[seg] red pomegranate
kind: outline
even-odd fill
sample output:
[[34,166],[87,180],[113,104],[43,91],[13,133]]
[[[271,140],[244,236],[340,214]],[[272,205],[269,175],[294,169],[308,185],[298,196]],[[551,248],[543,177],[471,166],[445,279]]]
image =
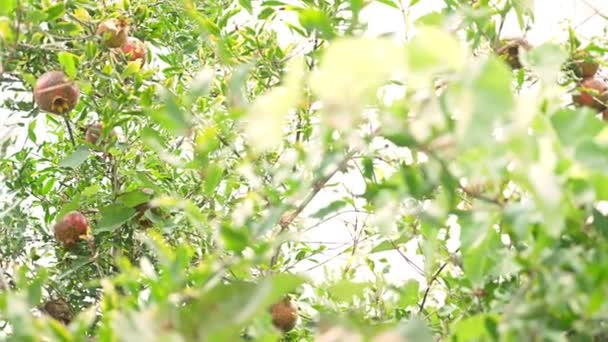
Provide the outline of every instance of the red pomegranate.
[[[104,144],[108,142],[105,138],[104,141],[99,141],[100,137],[102,137],[103,133],[104,126],[102,122],[98,122],[88,126],[85,133],[85,139],[88,143],[96,145],[100,143]],[[109,137],[112,138],[116,137],[116,133],[114,129],[109,132]]]
[[127,40],[129,28],[127,21],[123,19],[112,18],[103,21],[99,24],[96,32],[98,36],[102,38],[103,43],[109,48],[119,48],[123,46]]
[[608,85],[603,81],[599,79],[595,78],[590,78],[583,80],[580,84],[580,88],[579,94],[573,95],[573,102],[580,106],[585,106],[593,108],[599,111],[603,111],[606,107],[604,104],[608,98]]
[[87,129],[85,135],[85,139],[88,143],[92,144],[96,144],[101,136],[103,132],[103,124],[101,123],[97,123],[90,125]]
[[69,248],[76,244],[80,237],[87,235],[89,228],[88,221],[80,212],[72,211],[65,215],[54,224],[54,232],[55,238]]
[[122,51],[126,54],[128,61],[134,61],[140,59],[143,63],[145,62],[146,52],[145,46],[143,42],[137,38],[133,37],[129,37],[124,45],[123,44]]
[[62,71],[50,71],[39,77],[35,85],[33,93],[35,101],[40,109],[44,111],[56,114],[64,114],[72,110],[78,104],[79,94],[79,90],[75,83],[68,78]]
[[288,298],[284,298],[284,299],[274,304],[270,309],[271,314],[272,318],[272,323],[275,327],[283,332],[287,332],[291,330],[296,326],[298,318],[298,310],[296,305]]
[[599,69],[599,65],[591,55],[587,51],[583,50],[578,50],[580,51],[575,52],[573,56],[575,66],[574,70],[577,76],[584,78],[591,78],[596,74]]

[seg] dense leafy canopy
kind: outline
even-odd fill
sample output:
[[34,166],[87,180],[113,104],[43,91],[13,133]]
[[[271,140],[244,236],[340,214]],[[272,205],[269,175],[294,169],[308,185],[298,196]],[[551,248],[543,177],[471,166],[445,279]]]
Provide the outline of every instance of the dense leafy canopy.
[[[89,0],[0,0],[0,79],[5,127],[0,155],[0,271],[0,335],[16,341],[233,341],[237,340],[398,341],[587,341],[608,339],[608,217],[608,130],[596,111],[604,108],[602,94],[580,85],[582,62],[596,63],[606,52],[602,38],[581,42],[573,30],[568,41],[531,46],[504,41],[501,32],[505,19],[513,15],[525,32],[534,22],[530,4],[524,0],[445,0],[441,9],[411,21],[409,15],[427,1],[303,0],[299,1]],[[32,95],[38,77],[53,69],[65,73],[65,84],[76,85],[81,93],[76,107],[63,116],[44,112]],[[371,37],[360,17],[376,4],[403,13],[405,34]],[[129,26],[128,35],[145,42],[145,61],[106,44],[110,36],[98,34],[98,25],[108,19]],[[284,317],[271,317],[276,304],[290,301],[299,307],[295,329]],[[57,230],[86,222],[74,212],[82,213],[90,226],[77,233],[78,241],[67,244]],[[320,278],[309,273],[336,257],[343,257],[341,266]],[[346,227],[352,240],[335,244],[325,238]],[[588,96],[596,108],[574,106],[570,93]]]

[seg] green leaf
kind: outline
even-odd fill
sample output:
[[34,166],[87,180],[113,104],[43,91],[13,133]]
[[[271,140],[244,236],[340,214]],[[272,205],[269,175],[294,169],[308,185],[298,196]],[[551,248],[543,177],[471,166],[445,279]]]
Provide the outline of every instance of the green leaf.
[[46,16],[46,20],[49,21],[53,21],[63,16],[65,12],[64,2],[60,2],[56,4],[45,9]]
[[131,208],[143,203],[148,202],[152,196],[141,191],[133,191],[122,194],[116,199],[126,206]]
[[498,262],[497,258],[498,256],[497,250],[502,246],[497,232],[490,230],[484,241],[477,246],[470,248],[463,252],[463,266],[464,272],[467,277],[475,287],[482,287],[487,279],[492,275],[492,271]]
[[418,318],[412,318],[404,325],[399,328],[400,335],[404,338],[405,341],[428,342],[434,341],[432,334],[428,327],[424,321]]
[[299,21],[302,26],[309,31],[317,30],[321,34],[324,39],[329,40],[333,39],[335,37],[335,33],[330,19],[325,12],[321,11],[317,9],[305,9],[299,13]]
[[394,8],[397,9],[399,9],[399,5],[394,2],[396,1],[390,0],[375,0],[378,1],[380,3],[381,3]]
[[204,181],[203,190],[206,195],[210,195],[214,192],[216,188],[220,183],[222,179],[224,172],[220,166],[216,164],[211,164],[213,165],[209,165],[205,171],[205,176]]
[[452,338],[458,341],[487,341],[496,340],[498,332],[497,331],[497,326],[499,318],[499,315],[495,314],[480,314],[455,322],[450,329],[452,332]]
[[593,209],[593,226],[605,237],[603,238],[608,238],[608,216],[603,215],[601,212],[596,209]]
[[373,284],[368,282],[364,283],[357,282],[353,282],[348,280],[341,280],[336,283],[330,285],[327,289],[330,296],[335,300],[341,302],[347,302],[351,301],[355,297],[362,296],[367,288],[372,288]]
[[239,4],[251,14],[252,14],[253,11],[251,3],[251,0],[238,0]]
[[409,43],[407,49],[407,61],[411,71],[418,73],[423,73],[427,76],[434,73],[460,69],[466,61],[466,51],[460,42],[454,36],[435,27],[427,26],[420,29],[420,31]]
[[323,218],[329,214],[333,213],[346,206],[347,204],[345,201],[341,200],[337,200],[332,202],[326,206],[320,209],[312,215],[312,217],[319,218]]
[[250,241],[249,237],[249,233],[244,229],[238,228],[234,228],[227,225],[223,225],[220,231],[220,234],[224,243],[226,249],[232,251],[239,253],[248,247]]
[[419,283],[414,280],[409,280],[405,285],[400,287],[400,295],[398,303],[401,308],[404,308],[418,304],[419,298]]
[[496,58],[490,58],[483,66],[478,75],[474,80],[472,87],[475,95],[475,109],[476,116],[473,121],[480,119],[484,121],[484,117],[499,116],[503,116],[511,111],[514,106],[514,102],[513,93],[511,88],[512,80],[512,74],[506,65]]
[[446,16],[444,12],[432,12],[422,16],[416,20],[417,25],[434,26],[440,27],[445,22],[445,18]]
[[60,167],[75,168],[79,167],[89,156],[91,152],[85,145],[81,145],[70,155],[65,158],[59,162],[58,166]]
[[376,253],[395,249],[395,245],[399,246],[407,242],[411,239],[409,236],[404,235],[395,240],[394,240],[392,244],[391,241],[384,241],[380,243],[373,248],[370,253]]
[[608,168],[608,148],[599,145],[592,141],[584,141],[577,146],[575,153],[575,159],[583,165],[588,168],[596,170],[600,172],[605,172]]
[[19,0],[0,0],[0,15],[7,15],[11,13],[17,6],[17,1]]
[[568,147],[575,147],[581,142],[585,140],[589,140],[596,136],[603,128],[600,121],[597,119],[591,111],[585,109],[579,110],[567,109],[563,109],[555,113],[551,118],[551,122],[563,146]]
[[178,136],[187,134],[188,129],[191,127],[191,116],[182,110],[179,105],[175,96],[168,92],[164,94],[164,106],[158,109],[149,110],[148,112],[152,120],[153,120],[174,135]]
[[78,61],[77,56],[71,53],[62,51],[58,53],[58,60],[66,74],[70,78],[75,78],[77,74],[77,63]]
[[135,210],[124,206],[119,204],[114,204],[109,206],[105,207],[100,210],[100,214],[101,218],[97,226],[93,228],[94,233],[111,232],[115,230],[131,219],[135,214]]
[[413,136],[408,132],[401,132],[399,133],[394,133],[384,134],[383,136],[388,140],[400,147],[409,147],[416,146],[417,142]]

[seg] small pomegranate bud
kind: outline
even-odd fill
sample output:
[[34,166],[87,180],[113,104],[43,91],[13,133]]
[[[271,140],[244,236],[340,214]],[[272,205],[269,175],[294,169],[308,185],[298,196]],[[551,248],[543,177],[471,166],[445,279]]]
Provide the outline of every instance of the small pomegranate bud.
[[584,79],[580,84],[580,90],[578,94],[573,95],[573,102],[580,106],[584,106],[593,108],[599,111],[603,111],[606,107],[604,104],[607,99],[608,101],[608,85],[600,79],[594,78]]
[[145,62],[146,52],[145,46],[143,42],[137,38],[133,37],[129,37],[124,45],[123,44],[122,51],[126,54],[128,61],[134,61],[139,59],[142,61],[142,65]]
[[298,311],[296,306],[291,302],[289,298],[286,298],[273,305],[270,310],[272,318],[272,323],[275,327],[283,332],[287,332],[293,329],[297,323],[298,317]]
[[89,230],[88,220],[81,213],[76,211],[72,211],[65,215],[54,224],[54,232],[55,238],[69,248],[75,245],[80,238],[87,235]]
[[63,72],[59,71],[50,71],[39,77],[35,85],[33,93],[35,101],[42,111],[58,114],[64,114],[72,110],[78,104],[79,94],[79,90],[73,81],[69,80]]
[[61,298],[52,299],[43,304],[42,310],[47,314],[53,318],[67,325],[72,321],[74,315],[69,305],[65,300]]
[[104,44],[109,48],[119,48],[123,46],[127,40],[128,35],[129,27],[126,21],[122,19],[113,18],[105,20],[98,25],[97,31],[97,35],[101,37]]

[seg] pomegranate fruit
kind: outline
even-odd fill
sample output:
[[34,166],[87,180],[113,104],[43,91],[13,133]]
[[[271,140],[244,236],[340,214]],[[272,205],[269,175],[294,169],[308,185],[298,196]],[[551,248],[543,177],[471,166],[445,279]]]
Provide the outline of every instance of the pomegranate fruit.
[[574,103],[580,106],[584,106],[593,108],[599,111],[606,109],[605,103],[608,99],[608,85],[603,81],[599,79],[595,78],[584,79],[580,84],[580,89],[578,94],[573,95],[572,99]]
[[96,144],[101,136],[103,132],[103,124],[101,123],[97,123],[90,125],[87,129],[85,135],[85,139],[88,143],[92,144]]
[[88,234],[89,228],[88,221],[80,212],[72,211],[65,215],[54,224],[54,232],[55,238],[69,248],[75,245],[79,239],[79,238]]
[[124,45],[123,44],[122,50],[127,57],[129,61],[141,60],[143,65],[145,61],[146,53],[145,46],[143,42],[137,38],[133,37],[129,37]]
[[75,83],[69,79],[62,71],[50,71],[40,76],[36,82],[33,93],[35,102],[37,103],[39,108],[43,111],[61,115],[73,110],[78,103],[79,95],[79,90]]
[[496,50],[497,55],[507,63],[512,69],[516,70],[521,68],[522,66],[520,58],[520,53],[522,50],[529,51],[532,47],[528,42],[528,41],[522,38],[515,38],[513,39],[502,40],[499,44],[499,46]]
[[104,44],[109,48],[120,48],[126,43],[128,35],[129,27],[125,19],[121,19],[112,18],[102,21],[98,26],[96,34],[101,37]]
[[[93,145],[101,143],[104,144],[108,142],[106,139],[99,141],[103,134],[104,125],[100,122],[88,125],[85,134],[85,141]],[[109,136],[112,138],[116,136],[116,132],[112,129],[109,133]]]
[[67,325],[73,320],[74,315],[69,305],[65,300],[61,298],[51,299],[45,303],[42,308],[44,312],[56,320],[61,322]]
[[293,304],[289,298],[285,298],[272,306],[270,310],[272,318],[272,323],[275,327],[283,332],[287,332],[293,329],[297,323],[298,317],[298,312],[297,307]]
[[574,70],[576,75],[583,78],[590,78],[594,76],[597,72],[599,68],[599,64],[595,62],[592,56],[585,50],[581,50],[576,52],[573,56],[574,64],[575,66]]

